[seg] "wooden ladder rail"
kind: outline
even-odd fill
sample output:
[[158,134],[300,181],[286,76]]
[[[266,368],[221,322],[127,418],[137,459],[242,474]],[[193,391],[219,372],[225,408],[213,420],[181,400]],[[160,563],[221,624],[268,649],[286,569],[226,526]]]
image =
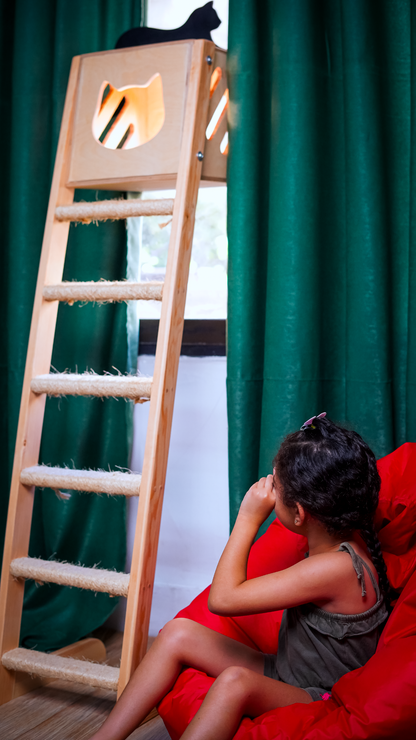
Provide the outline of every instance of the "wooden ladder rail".
[[[14,579],[10,573],[10,564],[13,559],[27,555],[29,543],[34,495],[34,487],[30,489],[20,483],[20,473],[23,468],[34,466],[38,462],[46,395],[35,395],[31,390],[31,381],[34,376],[49,372],[58,308],[58,303],[44,301],[42,293],[44,284],[60,282],[62,277],[70,223],[58,222],[55,218],[56,204],[67,205],[73,203],[74,189],[66,187],[70,136],[80,57],[75,57],[72,63],[64,109],[47,214],[31,325],[22,393],[10,492],[9,509],[6,531],[0,591],[0,655],[18,646],[24,593],[24,581]],[[16,675],[0,665],[0,704],[13,699]]]
[[206,57],[213,58],[215,46],[212,42],[201,41],[194,44],[193,48],[186,104],[171,234],[169,248],[161,316],[159,328],[143,466],[128,597],[118,692],[118,696],[122,693],[131,675],[145,654],[146,650],[157,550],[175,393],[183,329],[185,303],[197,199],[201,173],[209,99],[209,86],[212,69]]
[[[199,41],[193,43],[172,227],[156,356],[152,395],[141,484],[135,542],[132,564],[118,693],[120,694],[146,649],[164,487],[183,324],[183,319],[197,196],[201,172],[201,162],[205,141],[205,130],[209,99],[209,80],[211,71],[207,58],[214,55],[214,43]],[[47,374],[50,365],[58,305],[56,301],[49,301],[42,295],[44,286],[59,283],[62,277],[69,223],[56,220],[55,206],[71,205],[75,190],[66,187],[70,142],[71,123],[78,73],[79,58],[75,58],[71,68],[48,211],[30,335],[15,454],[0,596],[0,646],[2,655],[18,646],[24,585],[23,581],[13,579],[10,570],[10,561],[27,555],[29,541],[34,489],[20,484],[21,470],[37,465],[46,395],[35,395],[30,388],[33,376]],[[15,673],[0,666],[0,704],[13,698],[15,690]]]

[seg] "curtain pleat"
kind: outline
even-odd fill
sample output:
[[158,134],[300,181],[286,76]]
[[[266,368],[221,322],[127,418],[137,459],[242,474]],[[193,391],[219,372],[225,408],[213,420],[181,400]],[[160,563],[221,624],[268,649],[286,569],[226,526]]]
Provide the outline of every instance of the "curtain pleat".
[[229,65],[230,103],[230,150],[228,176],[229,284],[228,351],[228,393],[231,523],[235,518],[243,494],[258,477],[271,471],[271,462],[282,438],[313,414],[325,410],[332,419],[351,425],[366,439],[380,457],[404,442],[416,440],[415,367],[416,360],[414,308],[415,279],[414,162],[414,58],[415,20],[411,0],[262,0],[230,0]]

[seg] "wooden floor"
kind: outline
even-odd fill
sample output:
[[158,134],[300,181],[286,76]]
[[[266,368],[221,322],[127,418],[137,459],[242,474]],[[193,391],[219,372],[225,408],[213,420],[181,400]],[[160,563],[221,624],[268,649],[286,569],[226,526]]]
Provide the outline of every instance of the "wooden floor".
[[[0,707],[0,740],[87,740],[101,725],[115,703],[116,693],[108,690],[97,689],[61,681],[55,681],[48,686],[37,689]],[[140,727],[129,736],[131,740],[171,740],[160,717],[156,717]],[[112,665],[119,665],[121,650],[121,634],[107,631],[102,633],[98,631],[93,635],[105,641],[107,652],[107,664]]]

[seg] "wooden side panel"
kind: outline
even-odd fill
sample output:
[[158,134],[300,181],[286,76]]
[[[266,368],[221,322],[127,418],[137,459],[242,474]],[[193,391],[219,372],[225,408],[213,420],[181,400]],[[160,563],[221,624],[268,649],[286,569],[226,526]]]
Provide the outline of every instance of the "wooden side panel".
[[139,502],[128,599],[119,685],[119,695],[123,690],[132,673],[146,652],[146,648],[164,489],[176,383],[183,327],[183,320],[197,197],[202,166],[197,157],[198,151],[204,151],[211,69],[206,60],[207,55],[213,56],[214,44],[206,41],[194,41],[193,46],[187,94],[185,118],[174,211],[155,363],[154,382],[151,400]]
[[[221,153],[220,146],[224,136],[227,131],[228,105],[220,124],[215,134],[211,139],[206,141],[205,148],[205,155],[202,169],[201,180],[219,184],[226,184],[227,174],[227,156]],[[220,105],[222,97],[228,88],[226,69],[227,54],[225,50],[216,49],[211,69],[213,73],[218,66],[221,70],[221,79],[210,100],[207,123],[208,124],[214,115],[218,105]]]
[[[93,182],[100,188],[100,181],[110,181],[123,180],[127,182],[129,178],[177,176],[181,141],[184,124],[184,111],[189,60],[193,41],[140,47],[81,56],[80,77],[75,110],[72,151],[68,184],[76,187],[85,182]],[[162,128],[151,140],[133,149],[108,149],[95,139],[92,132],[94,114],[105,80],[118,90],[124,89],[128,99],[128,88],[137,85],[146,85],[157,72],[161,75],[165,116]]]
[[[28,555],[28,550],[34,491],[20,484],[20,473],[22,468],[37,465],[46,396],[35,396],[30,389],[30,382],[33,376],[49,372],[56,321],[58,302],[48,302],[43,299],[42,292],[44,283],[55,283],[61,281],[66,250],[69,224],[56,222],[54,216],[56,205],[70,204],[73,200],[74,190],[66,188],[68,157],[70,142],[70,131],[79,64],[79,57],[75,57],[72,63],[59,141],[48,209],[34,304],[23,387],[12,477],[0,591],[0,648],[1,654],[18,646],[23,598],[24,583],[11,577],[9,570],[11,559]],[[4,703],[13,698],[15,675],[0,666],[0,703]]]

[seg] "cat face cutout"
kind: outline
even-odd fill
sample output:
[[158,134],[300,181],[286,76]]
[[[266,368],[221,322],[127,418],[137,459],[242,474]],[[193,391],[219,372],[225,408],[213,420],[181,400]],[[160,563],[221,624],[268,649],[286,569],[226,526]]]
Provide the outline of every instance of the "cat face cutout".
[[92,125],[92,132],[96,141],[108,149],[130,149],[138,147],[146,143],[155,137],[162,128],[165,118],[165,111],[163,97],[163,89],[161,75],[156,72],[145,85],[135,85],[118,89],[114,87],[107,81],[103,82],[100,89]]

